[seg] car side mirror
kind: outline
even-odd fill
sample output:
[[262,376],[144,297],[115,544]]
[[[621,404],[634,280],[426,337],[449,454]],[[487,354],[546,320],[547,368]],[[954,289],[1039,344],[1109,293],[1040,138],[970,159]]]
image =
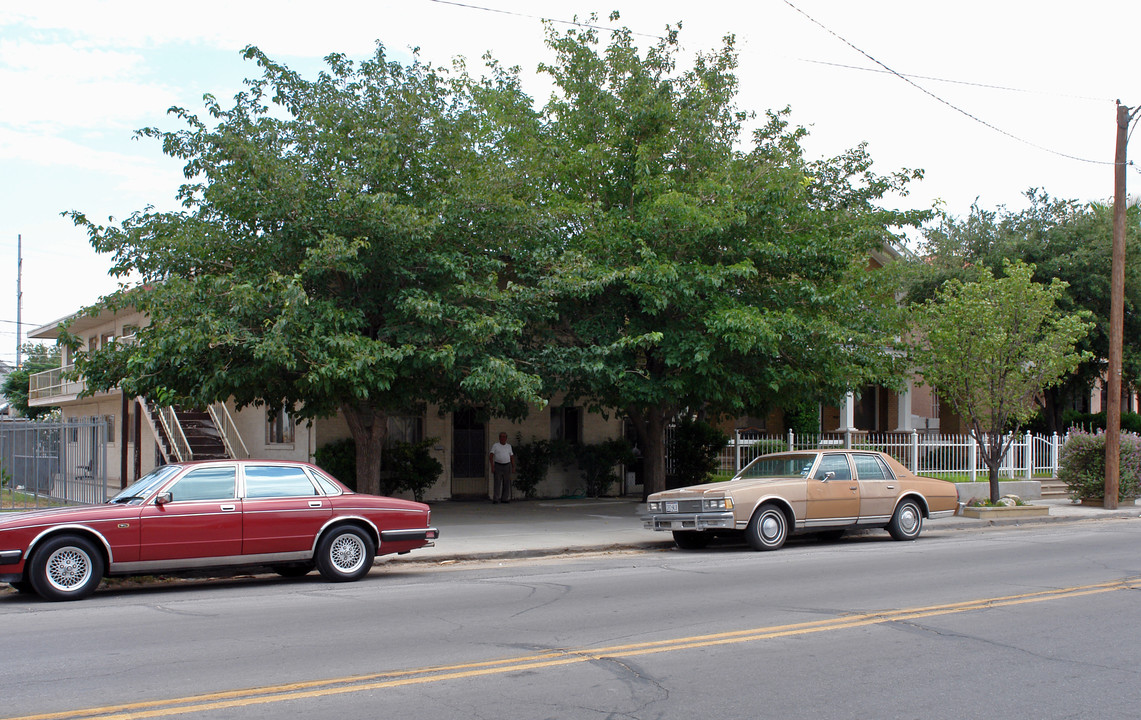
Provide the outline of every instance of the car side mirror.
[[820,478],[821,482],[827,483],[835,477],[836,473],[833,471],[829,471],[824,474],[822,478]]
[[160,494],[156,496],[155,501],[155,505],[160,506],[164,505],[172,500],[172,493],[168,491]]

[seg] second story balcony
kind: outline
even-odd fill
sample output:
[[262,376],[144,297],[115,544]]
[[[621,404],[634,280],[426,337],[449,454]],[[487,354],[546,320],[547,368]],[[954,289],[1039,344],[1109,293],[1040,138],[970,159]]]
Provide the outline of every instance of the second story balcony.
[[74,365],[67,365],[58,368],[33,374],[29,378],[29,388],[28,405],[33,406],[54,405],[63,399],[76,398],[85,388],[85,384],[82,380],[72,379],[74,375]]

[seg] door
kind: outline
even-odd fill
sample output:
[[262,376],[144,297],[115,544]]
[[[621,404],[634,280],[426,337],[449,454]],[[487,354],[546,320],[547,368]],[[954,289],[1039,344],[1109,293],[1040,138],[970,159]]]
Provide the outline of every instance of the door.
[[140,560],[145,561],[239,556],[242,548],[242,517],[236,497],[236,468],[233,464],[200,467],[189,471],[167,489],[171,500],[161,505],[153,504],[145,506],[140,513],[141,527]]
[[845,453],[827,453],[822,456],[815,472],[807,480],[807,501],[806,518],[808,526],[819,525],[842,525],[855,523],[858,518],[860,510],[860,489],[854,478]]
[[244,555],[312,551],[317,534],[332,516],[332,509],[329,500],[319,493],[302,467],[291,465],[246,465],[243,469],[244,482],[243,515],[243,542],[242,551]]
[[475,409],[468,408],[453,413],[452,423],[453,435],[452,470],[452,484],[451,493],[453,497],[489,497],[488,466],[488,449],[486,439],[486,428]]
[[882,520],[886,522],[894,512],[896,500],[899,495],[899,484],[893,473],[879,457],[864,453],[852,453],[852,460],[860,486],[861,500],[860,512],[861,520]]

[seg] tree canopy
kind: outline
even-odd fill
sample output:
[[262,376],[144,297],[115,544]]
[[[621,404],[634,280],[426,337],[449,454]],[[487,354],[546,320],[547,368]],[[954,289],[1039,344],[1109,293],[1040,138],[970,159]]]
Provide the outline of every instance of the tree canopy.
[[[938,223],[927,229],[924,246],[925,262],[915,264],[910,293],[912,301],[921,302],[932,297],[935,290],[952,277],[967,282],[977,278],[985,267],[999,275],[1005,261],[1022,261],[1032,266],[1034,281],[1048,284],[1054,277],[1067,283],[1064,291],[1058,298],[1058,307],[1065,312],[1088,311],[1093,322],[1090,332],[1077,344],[1085,359],[1061,382],[1044,390],[1046,428],[1061,432],[1061,400],[1074,393],[1087,393],[1095,381],[1104,375],[1109,348],[1110,283],[1112,256],[1112,206],[1053,198],[1041,190],[1032,189],[1025,193],[1030,205],[1016,212],[1002,207],[992,211],[974,205],[965,219],[942,215]],[[1141,238],[1141,209],[1135,204],[1128,210],[1123,359],[1124,382],[1134,384],[1141,380],[1141,254],[1135,250]]]
[[53,406],[29,406],[28,402],[30,393],[30,376],[39,372],[60,368],[60,350],[58,346],[49,346],[30,342],[22,345],[21,350],[25,358],[20,367],[12,371],[6,376],[0,390],[0,396],[7,398],[11,405],[21,416],[32,419],[49,415],[59,409]]
[[916,308],[913,358],[923,377],[956,412],[968,422],[989,472],[991,501],[999,501],[998,471],[1013,436],[1006,434],[1011,426],[1026,422],[1036,411],[1035,399],[1043,389],[1059,381],[1089,354],[1075,348],[1090,328],[1083,311],[1067,313],[1056,306],[1065,291],[1066,283],[1056,279],[1046,285],[1033,282],[1033,268],[1021,262],[1006,263],[1003,268],[1006,275],[997,277],[984,267],[975,282],[947,281],[930,300]]
[[548,31],[547,42],[556,59],[544,68],[557,88],[544,113],[554,141],[549,175],[554,190],[574,213],[574,232],[568,234],[566,272],[553,280],[560,303],[559,320],[542,339],[542,366],[555,386],[601,410],[617,409],[632,421],[646,462],[646,493],[664,488],[663,428],[686,411],[714,417],[770,407],[778,400],[837,400],[850,390],[899,376],[888,350],[897,331],[893,295],[868,272],[868,252],[893,243],[892,229],[919,222],[924,215],[883,211],[876,204],[888,192],[903,192],[917,171],[875,176],[864,146],[831,160],[807,162],[799,144],[806,131],[790,127],[784,113],[770,113],[748,143],[741,135],[752,114],[736,108],[736,55],[732,36],[715,53],[699,55],[689,69],[678,68],[676,31],[640,54],[628,31],[614,32],[605,47],[596,30]]
[[94,390],[119,385],[129,394],[202,406],[232,397],[239,407],[263,404],[307,419],[343,412],[356,441],[360,489],[374,492],[379,488],[380,454],[389,414],[415,412],[426,402],[476,403],[504,413],[541,400],[539,378],[517,367],[509,351],[527,321],[522,313],[536,305],[508,278],[513,256],[542,239],[546,232],[529,182],[526,146],[537,131],[537,119],[514,74],[492,64],[490,76],[476,81],[460,65],[450,72],[415,60],[407,65],[388,61],[380,45],[372,58],[358,64],[336,54],[327,58],[328,70],[310,82],[251,47],[244,52],[263,71],[228,109],[206,95],[209,122],[179,107],[170,111],[187,126],[179,131],[142,130],[140,134],[161,140],[164,153],[186,161],[181,212],[138,212],[119,225],[98,226],[75,212],[97,250],[114,255],[114,275],[137,273],[143,284],[107,299],[108,306],[134,305],[151,318],[132,344],[80,355],[76,366]]
[[303,419],[343,412],[356,439],[359,487],[376,490],[387,417],[437,403],[447,408],[478,405],[495,414],[519,414],[561,391],[595,409],[624,413],[636,426],[647,463],[647,492],[664,486],[663,425],[684,413],[719,415],[767,408],[777,401],[837,400],[850,390],[899,378],[899,358],[888,351],[900,329],[891,288],[868,273],[870,251],[892,245],[896,229],[923,221],[925,213],[884,211],[879,205],[890,193],[904,193],[918,170],[876,176],[863,145],[833,159],[808,161],[800,146],[806,130],[789,126],[786,112],[769,113],[749,141],[741,136],[755,114],[737,109],[734,40],[679,69],[676,30],[642,53],[627,29],[613,32],[604,48],[597,30],[547,28],[555,93],[540,112],[519,86],[518,74],[490,60],[486,76],[474,79],[460,62],[449,71],[414,60],[406,65],[387,60],[383,47],[361,64],[333,54],[316,80],[307,80],[252,47],[244,52],[262,71],[228,108],[207,95],[205,119],[178,107],[171,111],[185,129],[140,131],[186,165],[180,212],[140,211],[121,223],[96,224],[73,212],[97,250],[114,255],[114,274],[143,281],[105,300],[104,307],[137,306],[151,318],[134,343],[80,354],[76,364],[93,391],[118,386],[131,395],[201,405],[231,398],[240,406],[285,407]]

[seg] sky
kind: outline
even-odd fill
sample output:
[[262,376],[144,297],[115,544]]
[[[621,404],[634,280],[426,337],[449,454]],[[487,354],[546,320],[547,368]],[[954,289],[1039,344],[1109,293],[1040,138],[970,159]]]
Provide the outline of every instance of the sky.
[[[880,175],[911,167],[926,171],[907,196],[889,199],[894,208],[940,208],[962,217],[976,201],[984,208],[1023,208],[1027,189],[1038,188],[1057,198],[1112,202],[1116,99],[1133,108],[1141,104],[1140,49],[1130,38],[1141,25],[1141,2],[1095,0],[1081,3],[961,0],[949,4],[902,0],[702,0],[609,0],[608,4],[541,0],[321,0],[201,0],[190,5],[129,0],[42,0],[0,5],[0,361],[15,363],[18,319],[23,333],[71,314],[117,288],[108,257],[94,252],[85,233],[60,214],[75,209],[100,224],[148,208],[175,209],[175,191],[183,180],[181,163],[163,155],[158,141],[134,137],[139,128],[182,129],[166,111],[173,105],[201,112],[203,93],[214,94],[225,106],[258,69],[240,53],[249,44],[311,78],[332,51],[363,59],[381,42],[392,59],[407,60],[415,47],[423,58],[442,66],[461,56],[474,71],[487,51],[506,66],[520,66],[525,89],[541,106],[551,89],[535,67],[552,56],[544,44],[543,17],[564,29],[597,13],[599,27],[627,26],[646,44],[679,23],[683,60],[719,48],[724,36],[734,34],[739,54],[739,107],[759,114],[790,106],[792,122],[811,131],[803,145],[809,158],[833,157],[865,141]],[[1141,194],[1140,162],[1126,173],[1133,195]]]

